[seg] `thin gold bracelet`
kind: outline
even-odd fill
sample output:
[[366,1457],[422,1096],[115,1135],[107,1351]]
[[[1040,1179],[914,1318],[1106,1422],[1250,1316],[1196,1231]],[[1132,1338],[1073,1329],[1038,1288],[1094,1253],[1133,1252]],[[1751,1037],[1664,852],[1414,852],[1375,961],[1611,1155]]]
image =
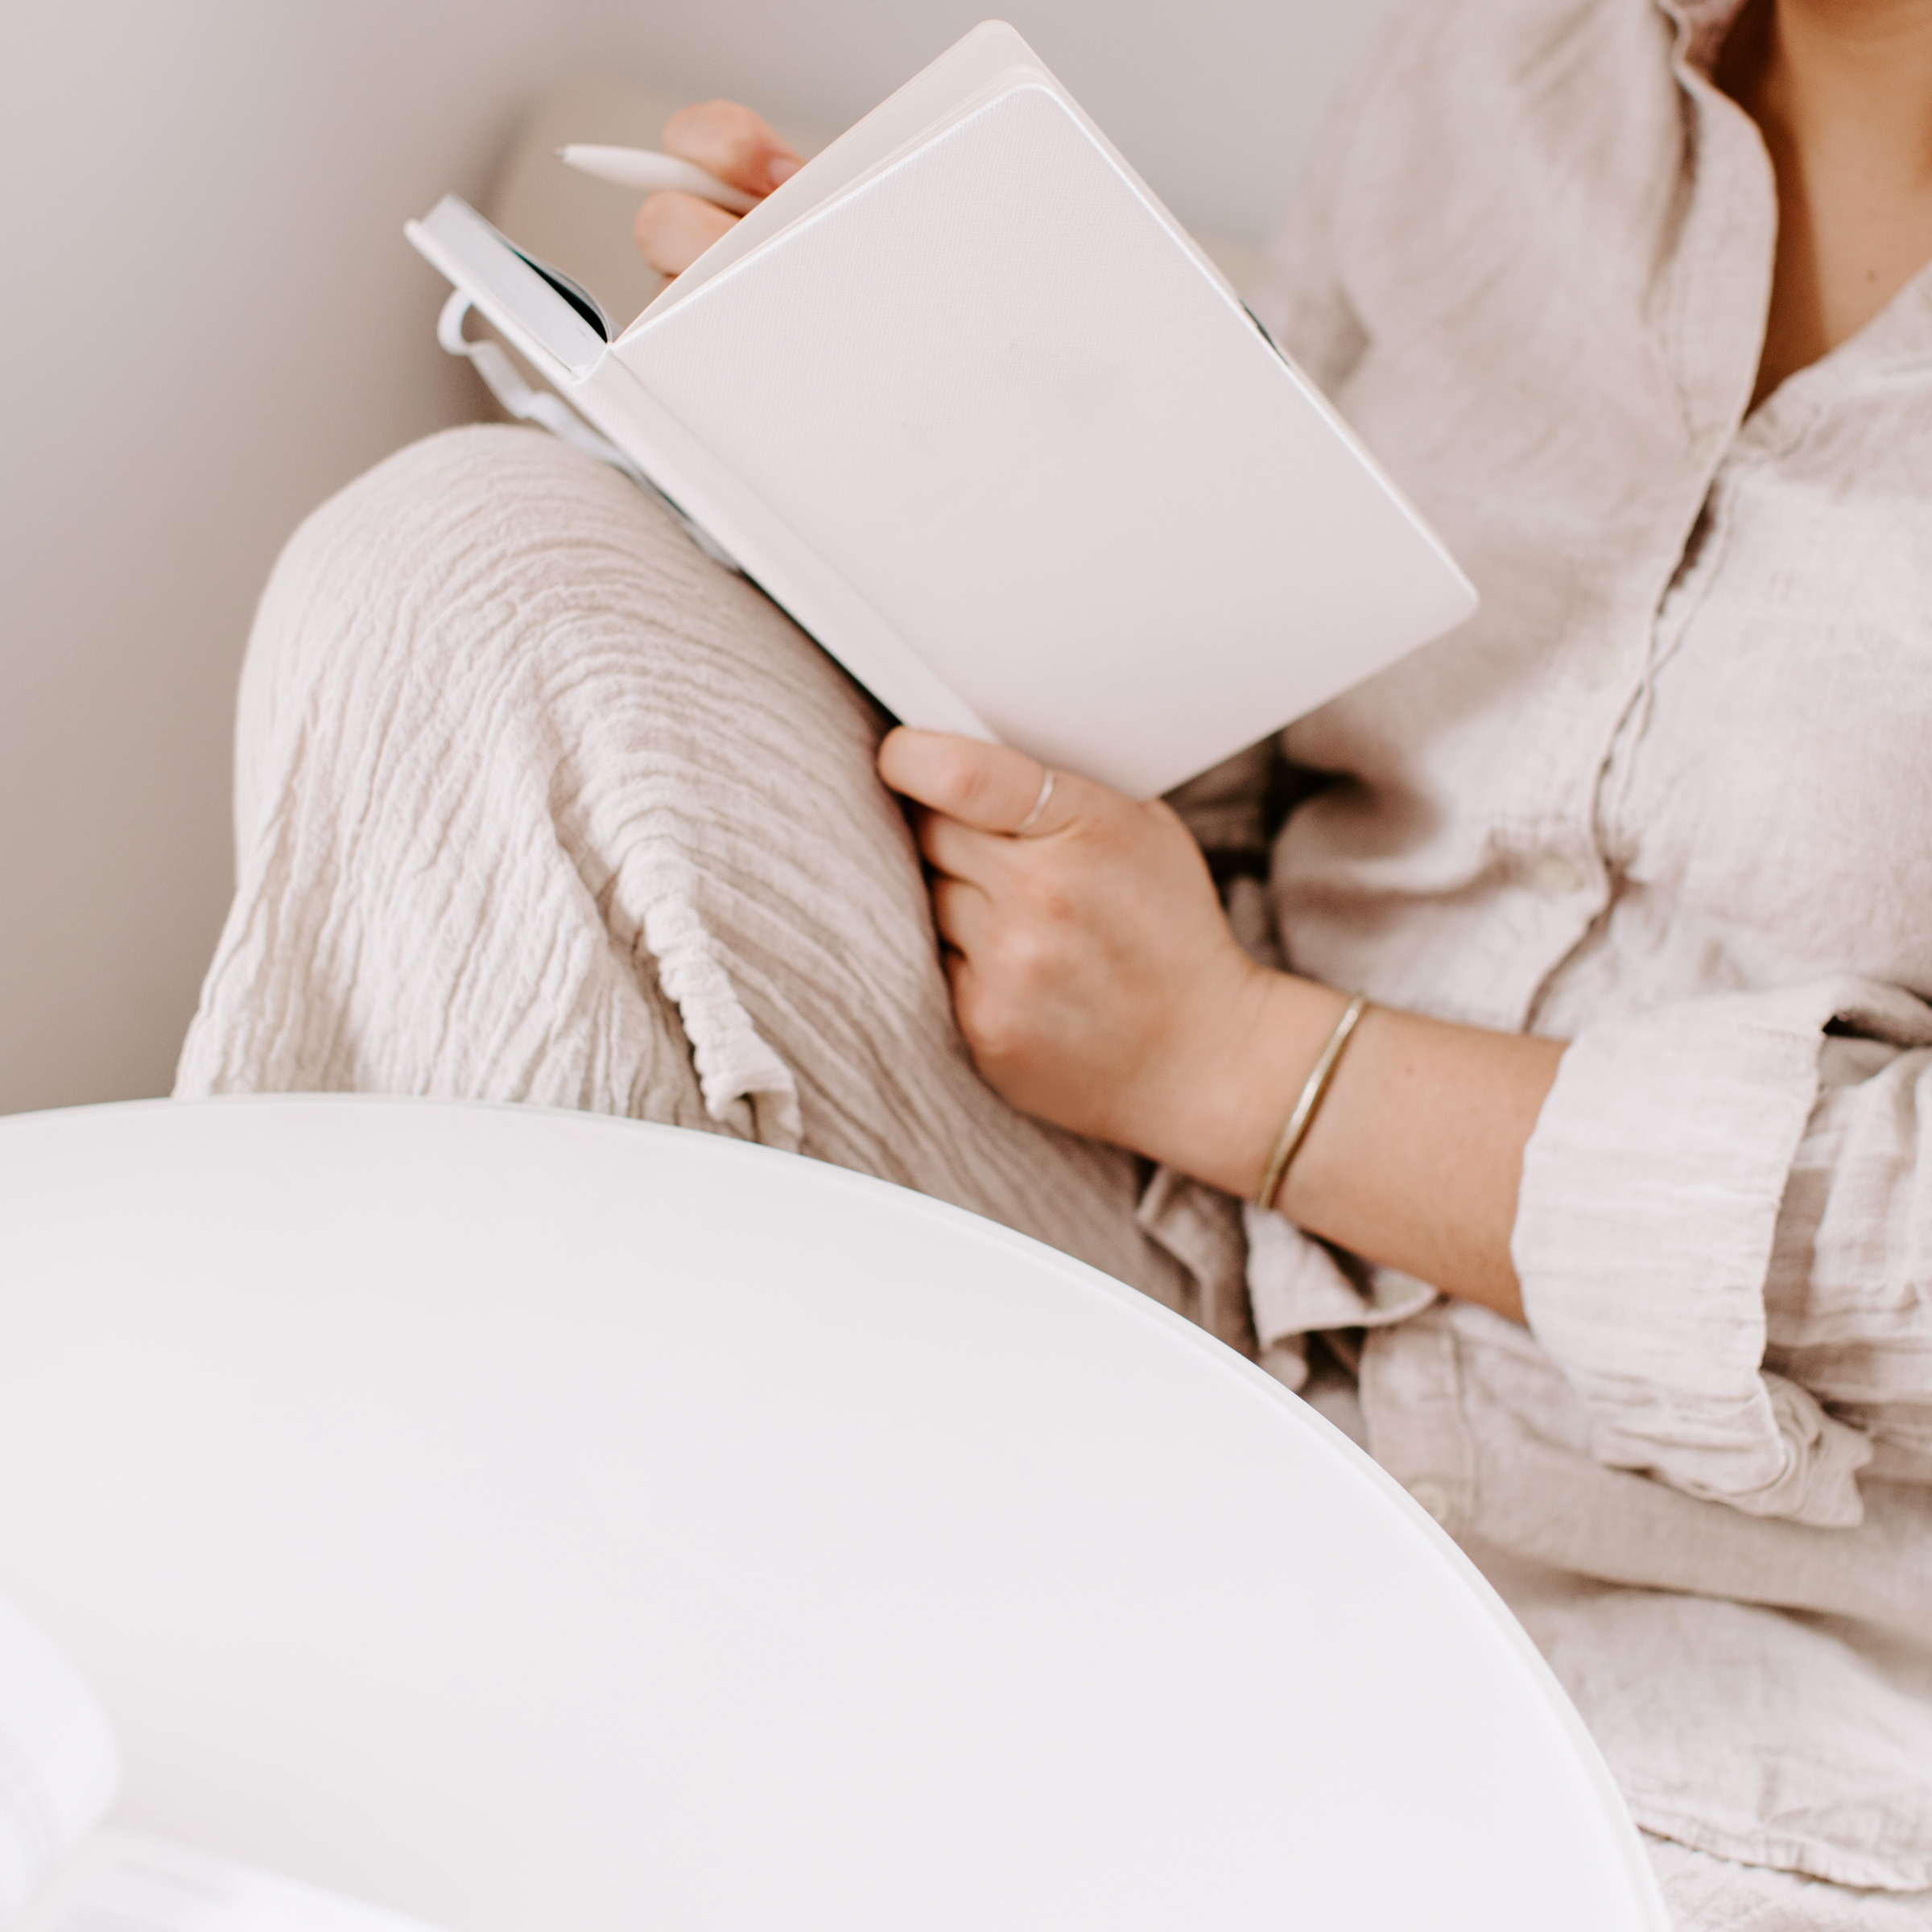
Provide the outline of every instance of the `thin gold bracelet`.
[[1283,1183],[1288,1167],[1307,1133],[1345,1047],[1368,1003],[1365,995],[1357,993],[1349,1001],[1316,1060],[1274,1144],[1254,1199],[1258,1208],[1270,1209]]

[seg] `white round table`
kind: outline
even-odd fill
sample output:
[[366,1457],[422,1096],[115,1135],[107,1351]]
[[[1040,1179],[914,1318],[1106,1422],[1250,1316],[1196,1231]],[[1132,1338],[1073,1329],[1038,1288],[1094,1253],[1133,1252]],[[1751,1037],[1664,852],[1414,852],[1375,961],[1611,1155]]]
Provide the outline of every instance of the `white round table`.
[[704,1135],[540,1110],[341,1096],[134,1104],[0,1119],[0,1582],[93,1682],[121,1733],[129,1771],[118,1818],[473,1932],[687,1932],[1304,1926],[1364,1932],[1661,1932],[1666,1923],[1636,1837],[1598,1757],[1540,1659],[1468,1563],[1393,1481],[1303,1404],[1190,1325],[1082,1265],[970,1216],[837,1170]]

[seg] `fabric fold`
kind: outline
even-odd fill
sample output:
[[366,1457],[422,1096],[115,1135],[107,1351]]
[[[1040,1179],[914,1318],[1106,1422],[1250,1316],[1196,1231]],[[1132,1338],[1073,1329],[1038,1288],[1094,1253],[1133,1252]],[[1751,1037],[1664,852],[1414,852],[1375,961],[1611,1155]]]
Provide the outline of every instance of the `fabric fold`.
[[1819,1094],[1819,1051],[1829,1024],[1906,1046],[1932,1037],[1932,1012],[1908,995],[1871,981],[1840,976],[1768,993],[1719,993],[1589,1026],[1570,1044],[1527,1150],[1512,1247],[1530,1328],[1577,1391],[1591,1418],[1592,1452],[1606,1465],[1649,1471],[1689,1494],[1817,1526],[1850,1526],[1861,1520],[1856,1476],[1872,1453],[1866,1436],[1829,1414],[1810,1393],[1765,1370],[1765,1290],[1787,1179]]

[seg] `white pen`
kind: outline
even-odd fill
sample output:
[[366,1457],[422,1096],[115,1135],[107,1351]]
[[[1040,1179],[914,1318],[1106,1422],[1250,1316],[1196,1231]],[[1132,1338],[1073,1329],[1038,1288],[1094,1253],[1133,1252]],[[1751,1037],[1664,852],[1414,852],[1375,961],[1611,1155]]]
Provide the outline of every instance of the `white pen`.
[[618,185],[647,192],[675,191],[704,199],[731,213],[741,215],[758,204],[758,197],[730,186],[696,164],[658,152],[613,146],[572,144],[555,151],[559,159],[573,168]]

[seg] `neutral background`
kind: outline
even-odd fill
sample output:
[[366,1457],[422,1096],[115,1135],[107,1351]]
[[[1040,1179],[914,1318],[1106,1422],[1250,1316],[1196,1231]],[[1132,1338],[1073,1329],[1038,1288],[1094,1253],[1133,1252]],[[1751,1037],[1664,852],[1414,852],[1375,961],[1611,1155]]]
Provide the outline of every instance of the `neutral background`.
[[[0,0],[0,377],[9,386],[0,440],[0,1112],[163,1092],[232,886],[228,811],[233,691],[254,601],[281,541],[309,508],[391,448],[481,409],[469,374],[433,347],[440,284],[402,242],[400,225],[449,188],[481,200],[534,100],[565,76],[606,71],[690,97],[749,98],[791,125],[837,130],[981,17],[974,0]],[[1257,241],[1284,200],[1321,110],[1387,0],[1028,0],[1009,16],[1184,221]]]

